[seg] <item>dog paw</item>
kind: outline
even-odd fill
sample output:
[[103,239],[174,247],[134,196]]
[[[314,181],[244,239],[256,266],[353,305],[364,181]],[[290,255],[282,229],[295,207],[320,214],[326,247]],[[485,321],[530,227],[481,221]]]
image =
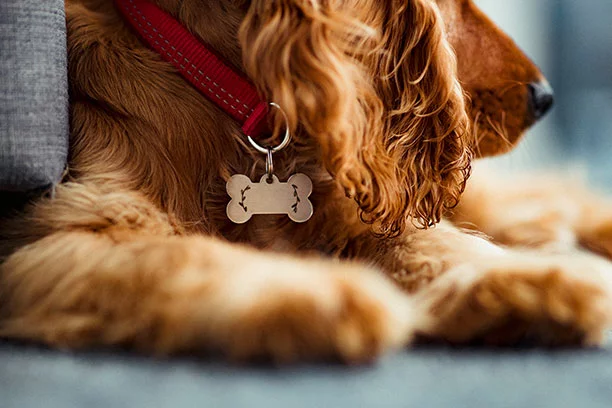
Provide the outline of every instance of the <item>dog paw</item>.
[[513,261],[481,273],[457,270],[440,279],[421,300],[426,307],[427,320],[422,327],[417,328],[418,336],[424,339],[448,342],[454,344],[480,344],[495,346],[596,346],[602,344],[604,331],[611,320],[612,308],[608,281],[612,278],[612,274],[595,264],[585,257],[582,262],[558,259],[555,263],[539,260]]
[[591,225],[579,226],[578,239],[581,246],[608,259],[612,260],[612,216],[604,221],[600,221],[594,226]]
[[[206,300],[200,315],[189,320],[197,326],[191,332],[204,343],[206,350],[219,353],[235,362],[269,361],[279,364],[310,361],[334,360],[349,363],[361,363],[373,360],[382,353],[407,345],[411,338],[411,331],[408,298],[390,282],[377,273],[362,267],[338,263],[281,261],[276,260],[251,269],[249,274],[227,273],[207,289]],[[278,270],[283,264],[287,269]]]

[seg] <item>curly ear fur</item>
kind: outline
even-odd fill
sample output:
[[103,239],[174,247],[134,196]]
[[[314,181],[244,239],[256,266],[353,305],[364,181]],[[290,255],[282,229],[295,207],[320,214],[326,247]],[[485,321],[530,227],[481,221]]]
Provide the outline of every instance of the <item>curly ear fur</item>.
[[[355,196],[359,190],[364,190],[371,176],[362,166],[360,156],[370,124],[368,120],[381,117],[382,106],[370,82],[370,78],[350,55],[362,47],[356,45],[365,43],[376,35],[375,31],[330,1],[322,0],[284,0],[271,2],[263,0],[252,1],[250,9],[244,21],[240,35],[244,56],[245,67],[250,76],[270,100],[279,103],[288,115],[291,129],[294,133],[298,127],[316,140],[324,166],[347,191],[350,196]],[[262,64],[261,61],[275,61],[275,64]],[[360,183],[365,186],[356,187]]]
[[[289,116],[291,131],[301,128],[316,141],[324,166],[351,197],[359,203],[364,221],[375,224],[378,232],[387,235],[399,234],[411,216],[414,223],[426,227],[439,221],[444,208],[456,205],[469,171],[469,156],[464,138],[468,124],[461,89],[456,79],[454,56],[444,37],[442,22],[435,6],[423,0],[400,1],[387,0],[385,6],[378,1],[362,0],[335,2],[324,0],[285,0],[272,2],[255,0],[251,4],[240,33],[246,70],[265,95],[282,106]],[[277,61],[265,65],[260,61]]]
[[382,22],[383,36],[378,55],[370,64],[373,70],[380,66],[379,93],[383,99],[386,109],[386,149],[397,169],[394,179],[380,180],[381,184],[391,184],[400,190],[391,195],[405,195],[399,200],[393,199],[385,204],[394,208],[393,215],[400,216],[403,205],[416,224],[425,228],[439,222],[445,209],[456,206],[471,171],[471,135],[463,91],[458,81],[455,55],[445,37],[442,19],[434,3],[426,0],[389,0],[387,14]]

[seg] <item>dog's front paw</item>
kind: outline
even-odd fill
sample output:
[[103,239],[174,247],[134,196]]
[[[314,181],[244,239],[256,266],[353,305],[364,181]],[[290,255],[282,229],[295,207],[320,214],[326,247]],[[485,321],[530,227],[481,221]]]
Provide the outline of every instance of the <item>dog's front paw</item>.
[[602,217],[595,222],[586,223],[578,226],[578,240],[580,245],[592,251],[593,252],[612,260],[612,216],[605,217],[607,218]]
[[332,294],[328,295],[288,288],[284,293],[277,293],[263,299],[242,312],[233,324],[232,335],[224,346],[231,359],[242,360],[266,358],[281,362],[288,362],[300,360],[338,359],[350,363],[370,361],[384,352],[403,345],[409,340],[408,310],[403,310],[404,304],[394,290],[379,282],[357,276],[339,276],[321,280],[318,284],[330,286]]
[[[271,261],[262,259],[258,261],[251,259],[249,274],[226,272],[208,286],[200,316],[189,319],[190,323],[197,325],[187,330],[199,337],[201,347],[217,352],[236,362],[269,361],[279,363],[332,360],[355,364],[370,361],[383,353],[406,345],[411,339],[412,330],[409,300],[406,295],[380,275],[364,267],[350,264],[314,261],[277,260]],[[194,301],[190,299],[184,308],[193,309]],[[196,348],[198,339],[193,339]]]
[[569,346],[576,345],[593,346],[602,344],[605,327],[610,323],[612,312],[609,284],[612,275],[609,267],[588,257],[581,257],[581,262],[571,258],[528,259],[514,259],[493,267],[485,272],[464,271],[456,270],[441,278],[421,298],[427,318],[417,331],[424,339],[448,342],[454,344],[482,344],[500,346]]

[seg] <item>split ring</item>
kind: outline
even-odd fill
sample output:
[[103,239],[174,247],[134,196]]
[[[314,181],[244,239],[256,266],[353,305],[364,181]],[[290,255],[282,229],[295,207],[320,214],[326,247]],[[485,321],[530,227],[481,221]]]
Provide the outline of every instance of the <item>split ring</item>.
[[266,173],[268,177],[268,182],[272,182],[273,178],[274,171],[273,158],[273,153],[272,149],[269,148],[267,151],[266,169]]

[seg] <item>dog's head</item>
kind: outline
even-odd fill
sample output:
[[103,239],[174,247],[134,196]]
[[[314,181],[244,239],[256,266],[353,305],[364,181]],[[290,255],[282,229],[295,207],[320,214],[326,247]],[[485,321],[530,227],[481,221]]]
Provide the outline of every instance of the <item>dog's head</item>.
[[[537,68],[468,0],[206,0],[157,0],[173,11],[196,33],[217,29],[214,18],[221,18],[225,27],[239,27],[239,39],[236,43],[221,30],[207,40],[231,61],[239,54],[245,70],[267,99],[278,103],[287,114],[291,130],[301,143],[306,144],[325,168],[359,205],[363,220],[374,223],[381,233],[391,234],[399,232],[408,220],[425,227],[438,222],[445,209],[457,204],[470,172],[471,152],[491,154],[507,150],[545,109],[535,92],[542,80]],[[197,16],[208,15],[205,25]]]
[[476,139],[474,152],[479,156],[488,156],[508,152],[518,142],[525,131],[549,111],[553,103],[552,89],[539,70],[511,39],[490,21],[474,4],[471,0],[436,0],[445,22],[447,36],[457,56],[459,80],[469,97],[468,106],[472,123],[472,132]]

